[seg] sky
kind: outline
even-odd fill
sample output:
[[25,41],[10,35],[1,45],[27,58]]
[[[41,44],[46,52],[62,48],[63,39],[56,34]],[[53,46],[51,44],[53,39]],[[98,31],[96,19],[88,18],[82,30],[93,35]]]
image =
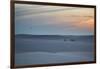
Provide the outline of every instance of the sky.
[[41,35],[93,35],[94,33],[94,8],[90,8],[76,7],[61,6],[57,6],[43,5],[38,5],[22,4],[15,4],[15,34],[24,34]]

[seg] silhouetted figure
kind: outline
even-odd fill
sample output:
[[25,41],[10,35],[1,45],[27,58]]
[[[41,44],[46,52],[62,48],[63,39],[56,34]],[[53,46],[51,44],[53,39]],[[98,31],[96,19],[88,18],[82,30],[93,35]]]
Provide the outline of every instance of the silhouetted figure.
[[74,39],[70,39],[70,41],[76,41]]
[[67,41],[65,38],[64,41]]

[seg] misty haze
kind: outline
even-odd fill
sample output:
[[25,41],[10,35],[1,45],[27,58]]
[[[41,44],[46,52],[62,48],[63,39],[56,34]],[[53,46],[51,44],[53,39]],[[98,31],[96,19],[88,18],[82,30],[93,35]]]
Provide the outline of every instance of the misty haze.
[[81,62],[94,61],[94,8],[77,7],[67,6],[55,6],[47,5],[25,4],[15,4],[15,62],[16,66],[25,65],[29,65],[48,64],[64,63]]

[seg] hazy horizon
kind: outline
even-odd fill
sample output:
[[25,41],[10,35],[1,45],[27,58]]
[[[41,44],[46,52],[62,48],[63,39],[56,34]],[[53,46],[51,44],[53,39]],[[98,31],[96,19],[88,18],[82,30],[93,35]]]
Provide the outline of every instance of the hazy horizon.
[[64,36],[95,36],[93,34],[87,35],[77,35],[79,34],[75,35],[69,34],[70,35],[66,34],[68,35],[62,34],[64,35],[60,34],[14,34],[17,35],[57,35],[61,36],[59,35]]

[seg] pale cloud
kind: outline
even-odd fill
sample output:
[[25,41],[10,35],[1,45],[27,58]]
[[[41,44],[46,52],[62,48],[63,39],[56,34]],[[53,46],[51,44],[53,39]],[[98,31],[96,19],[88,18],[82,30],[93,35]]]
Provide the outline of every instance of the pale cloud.
[[94,10],[93,8],[89,8],[73,7],[66,7],[68,6],[64,7],[56,6],[52,6],[36,5],[20,4],[16,4],[15,7],[15,19],[16,25],[18,25],[22,24],[22,25],[26,23],[27,25],[27,23],[34,27],[44,27],[44,29],[48,27],[48,28],[53,27],[56,32],[57,28],[59,31],[67,32],[65,31],[71,32],[69,31],[75,32],[75,30],[77,34],[79,32],[82,33],[86,33],[84,32],[88,33],[87,32],[89,33],[87,34],[92,33],[93,35],[94,31]]

